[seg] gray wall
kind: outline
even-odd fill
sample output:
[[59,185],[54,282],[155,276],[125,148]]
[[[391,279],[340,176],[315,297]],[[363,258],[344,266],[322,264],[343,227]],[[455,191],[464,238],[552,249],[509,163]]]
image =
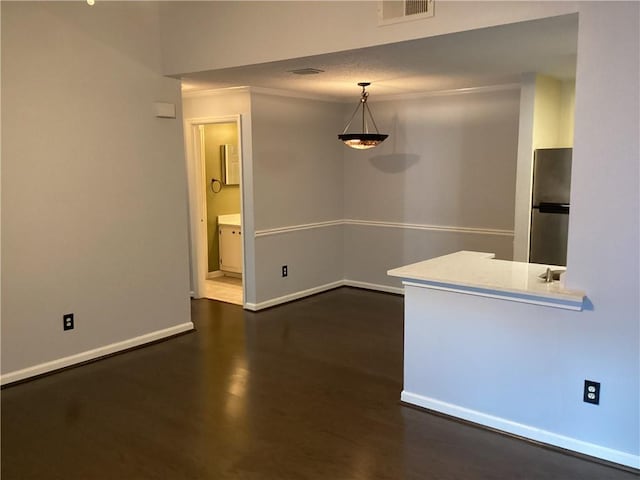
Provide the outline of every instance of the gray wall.
[[[341,146],[336,137],[336,130],[342,122],[341,105],[307,99],[251,93],[252,124],[254,200],[255,231],[259,235],[256,239],[256,303],[343,280],[342,227],[327,227],[304,230],[291,229],[285,233],[269,234],[269,230],[280,227],[295,227],[312,223],[341,220],[343,210],[343,183]],[[289,277],[281,278],[281,265],[289,265]]]
[[345,275],[348,280],[400,287],[400,280],[385,277],[388,269],[465,249],[491,252],[504,259],[512,259],[513,224],[519,107],[519,88],[420,97],[407,99],[378,101],[372,90],[371,101],[378,127],[390,136],[382,145],[370,150],[344,149],[345,217],[365,224],[345,225]]
[[[251,91],[251,156],[244,152],[244,180],[251,180],[252,189],[245,187],[245,222],[256,223],[254,232],[245,228],[245,242],[256,243],[255,297],[246,296],[250,308],[346,280],[351,283],[374,288],[400,288],[400,282],[385,275],[389,268],[462,249],[495,252],[501,258],[511,258],[519,91],[510,87],[418,98],[372,101],[380,126],[388,127],[392,137],[377,149],[366,151],[348,149],[338,141],[337,136],[354,105]],[[249,107],[237,103],[237,91],[219,91],[185,98],[185,117],[190,118],[219,113],[232,114]],[[282,265],[289,266],[289,277],[281,278]],[[248,269],[246,280],[253,280]]]
[[[92,8],[84,2],[2,2],[2,373],[12,372],[190,322],[188,295],[188,268],[185,172],[180,121],[154,118],[153,101],[180,102],[179,82],[160,76],[159,30],[157,5],[145,2],[130,4],[102,2]],[[75,312],[75,331],[62,331],[62,314]]]

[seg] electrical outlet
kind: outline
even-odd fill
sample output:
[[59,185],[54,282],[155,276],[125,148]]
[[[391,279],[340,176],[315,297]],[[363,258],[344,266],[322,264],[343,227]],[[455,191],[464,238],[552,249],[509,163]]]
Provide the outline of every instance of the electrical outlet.
[[288,275],[288,267],[287,265],[283,265],[282,268],[282,277],[287,277]]
[[584,384],[583,401],[587,403],[598,405],[600,396],[600,383],[588,380],[585,380]]
[[74,313],[71,313],[63,315],[63,330],[65,331],[74,329]]

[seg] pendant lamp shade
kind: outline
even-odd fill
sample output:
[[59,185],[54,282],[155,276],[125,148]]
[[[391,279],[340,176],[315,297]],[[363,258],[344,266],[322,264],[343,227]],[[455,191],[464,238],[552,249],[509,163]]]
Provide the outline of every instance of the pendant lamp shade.
[[[368,94],[365,89],[371,84],[367,82],[361,82],[357,84],[362,87],[361,99],[352,116],[345,128],[342,134],[338,134],[338,138],[346,145],[355,149],[367,149],[375,147],[387,138],[388,134],[380,134],[367,103]],[[346,133],[357,114],[361,109],[362,129],[361,133]],[[368,118],[375,129],[375,133],[369,131],[369,123]]]

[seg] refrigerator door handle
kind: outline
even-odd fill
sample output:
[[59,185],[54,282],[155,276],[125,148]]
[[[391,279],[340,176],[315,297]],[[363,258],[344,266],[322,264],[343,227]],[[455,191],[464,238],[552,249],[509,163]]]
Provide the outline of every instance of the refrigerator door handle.
[[546,213],[565,214],[569,214],[570,209],[570,205],[566,204],[542,203],[537,207],[540,213]]

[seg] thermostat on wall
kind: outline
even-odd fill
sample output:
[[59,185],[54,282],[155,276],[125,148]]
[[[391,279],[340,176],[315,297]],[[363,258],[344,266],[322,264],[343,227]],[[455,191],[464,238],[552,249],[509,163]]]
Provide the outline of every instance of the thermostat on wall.
[[159,118],[176,118],[175,104],[169,103],[155,102],[154,105],[155,116]]

